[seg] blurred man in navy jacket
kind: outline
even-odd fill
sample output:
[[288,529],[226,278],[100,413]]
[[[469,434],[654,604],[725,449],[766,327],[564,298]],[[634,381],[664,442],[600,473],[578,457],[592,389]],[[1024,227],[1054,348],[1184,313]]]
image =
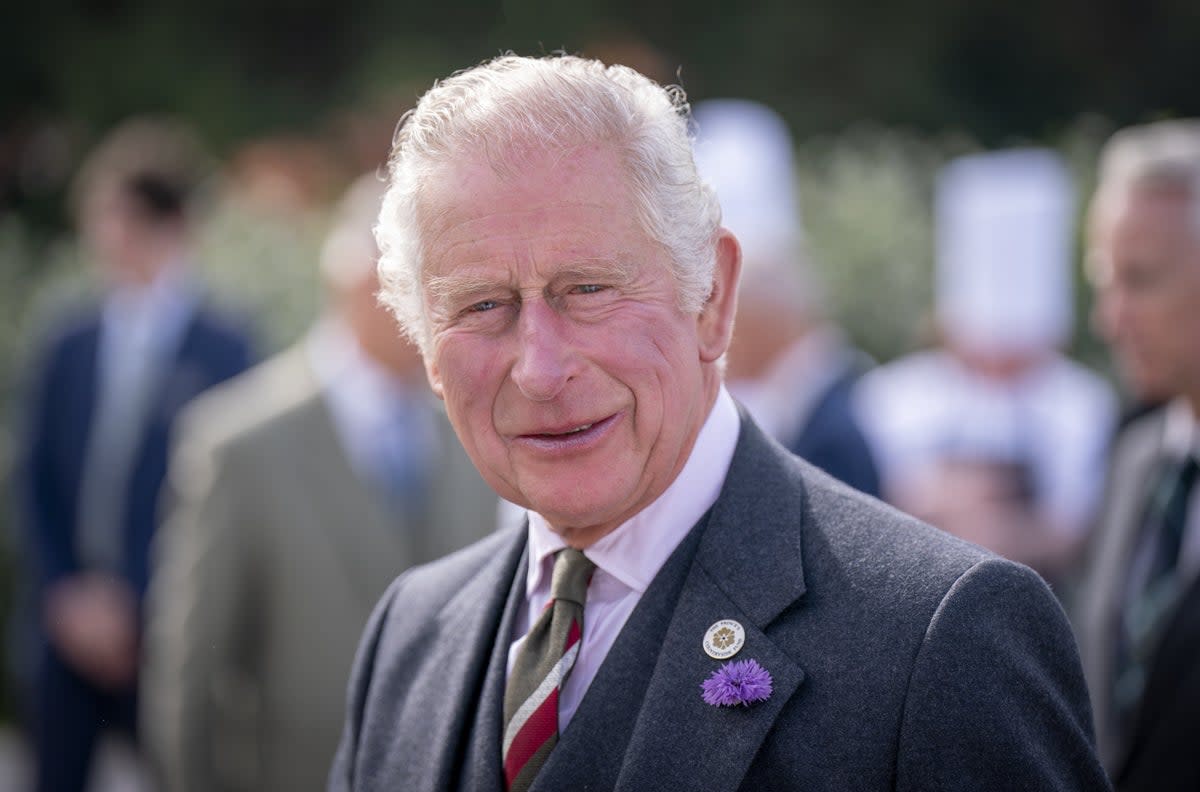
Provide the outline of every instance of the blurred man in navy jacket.
[[246,368],[252,355],[244,329],[212,309],[189,274],[187,239],[190,199],[198,181],[200,158],[189,133],[169,121],[131,120],[114,131],[92,154],[78,177],[76,199],[82,241],[101,269],[105,296],[59,321],[36,357],[28,397],[20,476],[25,540],[31,563],[37,640],[31,708],[37,759],[37,790],[83,790],[101,727],[114,726],[133,734],[142,597],[148,581],[148,551],[157,523],[158,494],[164,476],[169,430],[178,410],[198,393]]

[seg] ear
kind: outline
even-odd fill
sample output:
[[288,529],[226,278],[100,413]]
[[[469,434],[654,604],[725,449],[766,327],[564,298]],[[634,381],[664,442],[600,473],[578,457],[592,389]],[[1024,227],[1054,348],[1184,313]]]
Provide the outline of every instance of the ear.
[[713,362],[719,359],[728,349],[732,335],[737,299],[737,289],[741,266],[741,251],[740,246],[733,234],[724,227],[718,230],[716,258],[711,292],[698,318],[698,336],[701,361]]
[[444,393],[443,384],[432,350],[428,353],[423,355],[423,360],[428,381],[432,391],[438,398],[444,401]]

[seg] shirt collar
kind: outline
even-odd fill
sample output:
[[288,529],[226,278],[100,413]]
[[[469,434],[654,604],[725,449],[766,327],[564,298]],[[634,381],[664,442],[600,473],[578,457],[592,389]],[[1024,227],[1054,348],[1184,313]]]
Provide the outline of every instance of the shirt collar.
[[306,346],[309,362],[322,389],[328,394],[338,421],[349,424],[368,434],[381,426],[392,425],[395,412],[426,403],[425,394],[369,357],[344,321],[330,317],[319,322],[308,335]]
[[[598,568],[639,594],[643,593],[673,551],[719,496],[740,432],[740,418],[732,398],[722,384],[714,405],[698,435],[688,460],[674,481],[654,502],[586,549],[585,554]],[[528,542],[529,560],[525,595],[532,596],[551,568],[547,560],[566,545],[541,514],[529,511]]]
[[368,357],[344,321],[334,318],[327,318],[319,322],[309,334],[307,345],[310,361],[321,383],[329,388],[348,383],[353,390],[367,393],[377,398],[369,399],[373,403],[386,403],[401,396],[405,390],[402,381]]
[[187,267],[181,262],[173,262],[162,269],[150,283],[142,285],[122,285],[111,288],[103,301],[102,320],[106,335],[119,345],[137,348],[148,345],[153,349],[167,348],[175,340],[199,299],[195,285],[187,273]]
[[191,281],[187,273],[188,267],[183,261],[173,261],[166,265],[147,283],[117,283],[110,285],[107,291],[106,303],[113,306],[112,310],[139,310],[146,306],[156,305],[168,301],[178,299],[189,292],[191,288]]
[[1165,450],[1171,455],[1181,460],[1190,454],[1200,459],[1200,435],[1197,431],[1197,421],[1190,404],[1186,399],[1178,398],[1168,404],[1165,415],[1163,445]]

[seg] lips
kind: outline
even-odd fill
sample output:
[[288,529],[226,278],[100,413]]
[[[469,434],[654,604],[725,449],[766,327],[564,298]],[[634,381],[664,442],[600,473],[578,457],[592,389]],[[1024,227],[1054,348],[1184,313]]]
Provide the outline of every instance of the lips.
[[533,433],[525,436],[540,438],[550,439],[566,437],[583,432],[593,427],[596,422],[589,422],[564,431],[560,431],[537,433]]
[[556,427],[547,427],[539,431],[520,434],[516,439],[521,444],[544,451],[559,451],[584,450],[600,440],[616,422],[621,413],[617,413],[598,420],[587,422],[575,422]]

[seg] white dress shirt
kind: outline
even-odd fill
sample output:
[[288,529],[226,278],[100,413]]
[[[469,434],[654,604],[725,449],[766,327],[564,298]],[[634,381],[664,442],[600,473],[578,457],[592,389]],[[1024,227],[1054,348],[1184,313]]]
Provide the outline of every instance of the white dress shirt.
[[[740,418],[731,397],[723,386],[681,472],[663,494],[650,505],[584,550],[584,554],[596,565],[585,603],[583,638],[579,656],[559,695],[559,732],[567,726],[607,654],[645,590],[678,545],[718,497],[730,464],[740,431]],[[539,513],[529,512],[526,602],[518,617],[508,655],[509,673],[529,629],[549,602],[553,555],[566,544]]]
[[113,287],[103,301],[99,326],[95,413],[85,454],[78,513],[79,533],[76,539],[78,552],[86,565],[106,569],[119,568],[122,562],[123,528],[128,482],[153,401],[170,367],[197,307],[197,293],[182,264],[166,266],[150,284]]
[[327,401],[337,433],[353,469],[364,481],[373,482],[379,477],[381,456],[395,451],[382,445],[394,439],[398,415],[406,415],[415,419],[404,422],[402,443],[413,464],[426,471],[433,469],[439,452],[430,404],[432,397],[425,389],[408,383],[369,357],[344,322],[331,318],[322,321],[309,334],[306,345],[309,359]]

